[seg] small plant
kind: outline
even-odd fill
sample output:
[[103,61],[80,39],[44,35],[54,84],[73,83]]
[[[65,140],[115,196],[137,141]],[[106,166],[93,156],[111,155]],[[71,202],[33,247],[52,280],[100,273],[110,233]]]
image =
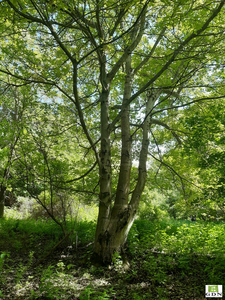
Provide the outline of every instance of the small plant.
[[24,264],[20,262],[20,263],[17,269],[16,268],[16,273],[15,280],[17,285],[23,277],[25,273],[31,265],[33,261],[33,257],[34,253],[32,250],[29,254],[29,258],[27,263],[26,265],[22,265]]
[[5,259],[5,258],[10,256],[9,253],[5,252],[2,252],[0,256],[0,274],[2,271],[3,267]]
[[60,263],[57,263],[58,270],[56,271],[59,272],[63,272],[65,269],[65,264],[61,261],[58,262]]
[[112,263],[116,271],[121,271],[123,266],[123,262],[122,257],[117,253],[119,252],[114,252],[112,259]]
[[[104,290],[103,293],[96,292],[91,285],[88,285],[85,289],[80,295],[79,299],[82,300],[110,300],[108,293]],[[113,291],[112,287],[110,290],[111,294],[114,294]]]
[[81,293],[79,298],[81,299],[79,300],[87,300],[91,299],[90,297],[93,292],[92,287],[91,285],[88,285],[82,293]]
[[[3,267],[5,259],[5,257],[9,257],[9,254],[6,252],[2,252],[0,256],[0,274],[3,274]],[[4,296],[1,290],[0,291],[0,297],[2,297],[3,299]],[[1,283],[5,282],[4,281],[3,275],[0,282]]]
[[34,251],[31,251],[29,254],[29,258],[27,266],[31,266],[33,262]]
[[39,285],[40,293],[41,291],[42,295],[48,297],[49,299],[53,299],[57,296],[59,292],[59,288],[58,287],[53,285],[52,280],[54,276],[54,273],[53,266],[48,266],[48,268],[43,271],[41,279],[41,283]]
[[53,266],[48,266],[48,268],[43,271],[41,279],[41,283],[39,287],[41,288],[51,279],[54,272],[53,270]]
[[132,296],[133,296],[133,300],[141,300],[144,298],[137,293],[135,291]]
[[[1,273],[0,280],[0,284],[3,284],[4,283],[6,278],[7,278],[7,274],[6,273],[8,272],[2,272],[6,270],[4,269],[5,259],[9,257],[10,256],[9,253],[5,252],[2,252],[0,256],[0,275]],[[2,291],[0,289],[0,297],[3,297]]]

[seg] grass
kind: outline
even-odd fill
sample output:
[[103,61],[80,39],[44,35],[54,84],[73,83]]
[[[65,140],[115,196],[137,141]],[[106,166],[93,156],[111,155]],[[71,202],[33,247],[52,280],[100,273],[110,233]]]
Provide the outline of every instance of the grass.
[[0,221],[0,299],[97,299],[158,299],[162,300],[171,299],[194,299],[199,300],[204,299],[205,285],[212,284],[225,285],[225,274],[224,223],[212,223],[166,220],[159,222],[149,222],[145,220],[136,220],[129,234],[128,240],[130,252],[130,267],[128,271],[124,270],[120,255],[115,255],[113,264],[109,268],[91,265],[90,258],[96,223],[92,221],[80,221],[74,224],[68,222],[68,231],[74,226],[75,233],[67,243],[63,243],[51,253],[43,263],[38,265],[37,263],[63,236],[58,226],[51,221],[19,220],[9,218]]

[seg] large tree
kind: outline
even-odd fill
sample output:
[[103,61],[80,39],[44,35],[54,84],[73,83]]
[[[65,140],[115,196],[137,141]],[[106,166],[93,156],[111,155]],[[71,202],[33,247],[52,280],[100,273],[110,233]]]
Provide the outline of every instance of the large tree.
[[[224,25],[224,0],[220,1],[148,1],[115,1],[111,0],[79,1],[6,0],[0,2],[1,18],[1,53],[2,59],[0,71],[12,77],[11,85],[36,85],[37,89],[52,98],[58,99],[76,116],[89,144],[89,148],[94,154],[99,173],[99,210],[94,247],[94,253],[105,262],[110,262],[114,251],[122,252],[128,235],[137,212],[141,195],[145,185],[147,172],[146,165],[149,147],[150,134],[154,138],[154,126],[160,126],[168,130],[176,142],[180,143],[179,131],[174,124],[177,114],[194,103],[203,101],[210,97],[210,88],[203,78],[221,66]],[[139,161],[137,179],[133,182],[131,178],[132,162],[133,158]],[[189,88],[196,89],[195,97],[189,94]],[[221,96],[214,93],[212,99]],[[113,179],[117,177],[116,189]]]

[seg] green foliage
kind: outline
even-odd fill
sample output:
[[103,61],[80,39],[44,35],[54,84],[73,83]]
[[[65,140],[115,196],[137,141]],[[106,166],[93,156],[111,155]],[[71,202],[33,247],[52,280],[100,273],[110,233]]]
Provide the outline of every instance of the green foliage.
[[121,256],[118,252],[114,252],[112,258],[112,265],[115,271],[121,273],[121,274],[124,273],[123,266],[123,261]]
[[[7,252],[1,252],[0,255],[0,274],[1,274],[5,273],[3,271],[7,268],[9,268],[7,264],[5,264],[6,259],[9,258],[10,254]],[[0,276],[0,297],[4,297],[3,292],[1,290],[1,286],[4,285],[6,280],[5,280],[4,276]]]
[[2,271],[5,259],[6,258],[10,256],[9,253],[5,252],[2,252],[0,256],[0,273]]
[[166,197],[156,189],[150,189],[147,185],[146,187],[142,197],[142,202],[140,205],[139,211],[138,215],[140,219],[144,219],[153,221],[155,220],[159,220],[157,221],[164,219],[169,216],[167,212]]
[[21,262],[17,268],[16,271],[15,277],[15,281],[16,285],[19,284],[20,284],[22,278],[24,277],[28,270],[31,266],[33,263],[33,259],[34,251],[31,251],[29,254],[29,258],[27,264],[25,265]]
[[59,296],[59,291],[60,291],[58,287],[53,287],[51,280],[53,277],[54,272],[53,267],[54,266],[48,266],[48,268],[43,271],[39,286],[41,294],[45,295],[46,296],[50,299],[54,299],[54,298]]
[[[145,220],[136,220],[135,223],[136,228],[139,234],[140,243],[143,244],[144,248],[148,247],[155,248],[161,251],[172,253],[186,254],[209,255],[221,257],[224,253],[223,246],[225,227],[225,223],[215,223],[183,221],[170,220],[166,220],[159,222],[153,222]],[[128,238],[129,241],[130,236]]]
[[[160,184],[150,183],[138,215],[142,219],[160,222],[139,235],[133,229],[130,240],[134,243],[132,251],[136,254],[138,242],[161,249],[168,247],[180,252],[182,243],[184,252],[195,252],[206,237],[198,237],[196,242],[192,239],[195,229],[183,226],[176,229],[176,234],[170,235],[173,230],[168,224],[165,230],[161,223],[167,218],[186,219],[195,213],[197,219],[222,219],[224,212],[225,175],[223,166],[224,158],[224,101],[220,101],[224,94],[224,65],[222,59],[224,55],[224,41],[222,28],[224,24],[224,1],[210,1],[111,1],[42,1],[0,1],[0,33],[2,37],[0,55],[0,90],[2,97],[0,101],[0,127],[2,134],[0,138],[0,184],[2,189],[9,187],[14,189],[17,195],[34,197],[39,205],[32,213],[31,217],[46,219],[49,215],[65,234],[76,225],[76,236],[82,242],[93,238],[95,225],[89,222],[83,223],[76,220],[72,223],[71,218],[78,219],[79,203],[95,203],[96,198],[109,197],[104,202],[108,210],[112,209],[117,187],[128,195],[116,197],[115,206],[125,203],[132,215],[136,213],[136,205],[129,205],[129,192],[133,191],[140,196],[130,198],[138,205],[145,182],[147,153],[157,162],[153,172],[149,171],[151,179],[158,176]],[[123,182],[123,176],[118,176],[123,168],[123,158],[126,157],[127,175],[132,171],[131,181]],[[56,240],[60,239],[60,231],[48,222],[44,231],[47,235],[51,231]],[[15,237],[17,231],[30,231],[20,223],[12,230],[11,237]],[[128,169],[133,159],[140,162],[140,167]],[[21,241],[14,241],[14,247],[19,251],[22,246]],[[146,117],[146,101],[151,108]],[[164,298],[159,286],[158,296]],[[103,214],[98,220],[108,220]],[[113,228],[109,223],[101,228]],[[206,105],[204,100],[215,100]],[[167,190],[163,197],[160,189]],[[131,139],[133,149],[128,149]],[[96,212],[91,220],[97,219]],[[145,127],[147,120],[151,126]],[[220,242],[215,249],[220,248]]]
[[135,255],[138,250],[139,246],[139,232],[135,222],[131,228],[130,233],[129,231],[128,239],[129,251],[131,251],[131,253]]
[[[6,287],[13,282],[13,286],[10,290],[11,295],[17,295],[24,299],[46,298],[51,299],[67,299],[74,296],[81,299],[111,299],[116,298],[121,299],[175,299],[176,294],[181,298],[188,294],[189,298],[195,297],[197,299],[202,297],[202,286],[211,282],[218,282],[224,284],[224,271],[225,264],[223,243],[225,230],[223,222],[196,222],[168,219],[161,221],[136,220],[128,236],[130,267],[127,271],[121,268],[122,262],[120,255],[115,252],[114,259],[114,265],[110,268],[90,266],[90,260],[82,261],[84,257],[88,258],[91,254],[90,249],[85,245],[94,239],[94,228],[96,224],[82,221],[77,225],[78,239],[83,241],[76,247],[60,249],[60,259],[57,249],[42,266],[34,268],[35,258],[42,256],[50,243],[55,244],[54,236],[50,232],[55,227],[55,223],[26,220],[19,220],[2,219],[0,223],[0,241],[9,242],[10,238],[10,232],[16,230],[16,235],[12,235],[14,240],[33,247],[23,255],[27,248],[20,248],[9,253],[5,251],[0,254],[1,276],[0,290],[4,296],[8,296],[9,291]],[[91,231],[86,235],[84,233],[89,229]],[[185,288],[186,284],[189,288],[189,293]],[[14,254],[19,253],[19,260]],[[37,244],[43,248],[38,250]],[[27,243],[30,238],[33,243]],[[12,250],[10,244],[6,246]],[[36,230],[40,226],[40,231]]]
[[[96,292],[92,285],[88,285],[85,289],[80,295],[79,299],[84,300],[89,300],[93,299],[96,300],[108,300],[111,298],[109,298],[110,296],[107,291],[105,291],[102,293]],[[112,289],[111,288],[110,291],[110,295],[112,291]]]

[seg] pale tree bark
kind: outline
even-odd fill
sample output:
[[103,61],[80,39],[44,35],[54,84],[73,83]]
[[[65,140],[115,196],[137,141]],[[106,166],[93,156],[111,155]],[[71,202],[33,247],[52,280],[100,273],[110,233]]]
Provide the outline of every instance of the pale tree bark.
[[159,96],[161,92],[162,91],[154,91],[156,92],[151,92],[148,94],[146,106],[146,113],[145,120],[143,126],[142,141],[142,145],[139,158],[138,177],[137,183],[135,188],[132,194],[132,197],[130,203],[130,208],[132,211],[134,215],[136,215],[142,193],[146,182],[147,172],[147,165],[146,167],[147,161],[148,152],[149,140],[149,136],[151,121],[151,113],[155,103]]
[[99,185],[100,189],[99,200],[99,211],[94,245],[95,249],[95,253],[100,255],[101,251],[101,244],[100,240],[104,233],[107,229],[107,226],[110,220],[111,210],[111,151],[109,126],[109,100],[110,84],[107,79],[106,66],[106,57],[102,48],[99,54],[100,58],[100,79],[102,88],[102,92],[100,97],[101,111],[100,117],[101,121],[101,146],[99,168]]
[[[102,198],[102,192],[100,196],[99,215],[95,239],[94,250],[98,257],[105,262],[110,262],[114,251],[120,251],[123,247],[124,243],[120,231],[117,227],[118,221],[121,222],[121,218],[127,212],[128,206],[128,201],[130,182],[131,162],[131,137],[130,133],[129,106],[127,106],[122,115],[121,120],[121,125],[122,147],[121,155],[120,170],[115,201],[111,214],[111,201],[107,200],[107,204]],[[131,96],[132,80],[131,58],[130,54],[126,60],[126,74],[124,89],[123,102],[123,106]],[[111,174],[109,174],[110,170],[108,167],[108,174],[104,170],[105,175],[100,173],[100,191],[108,188],[111,184]],[[101,152],[101,160],[103,155],[106,158],[106,154],[110,152],[105,149],[105,153]],[[108,155],[107,158],[108,162],[110,162],[110,158]],[[109,136],[108,138],[108,145],[110,145]],[[108,196],[109,192],[107,189],[107,194],[104,196]],[[109,134],[108,126],[106,131]],[[105,147],[104,142],[101,148]],[[106,139],[102,139],[103,143]],[[106,124],[107,120],[103,123]]]
[[[111,262],[113,253],[122,251],[127,237],[126,223],[129,216],[129,206],[130,176],[132,163],[131,156],[131,148],[132,144],[130,132],[130,120],[129,116],[130,106],[127,101],[131,98],[133,74],[131,63],[131,53],[139,43],[144,32],[145,19],[147,6],[144,6],[140,14],[140,19],[136,24],[130,35],[131,39],[130,45],[108,74],[106,76],[106,60],[104,54],[100,58],[101,65],[100,72],[100,76],[103,92],[100,99],[101,101],[101,151],[100,155],[101,159],[100,170],[100,197],[99,212],[95,237],[94,248],[95,256],[105,263]],[[122,144],[120,168],[115,201],[112,208],[111,189],[111,163],[110,136],[111,132],[109,123],[108,98],[109,84],[113,79],[116,73],[122,64],[125,64],[125,78],[123,99],[122,106],[124,109],[121,116],[121,140]]]
[[[114,252],[123,253],[125,244],[127,240],[127,236],[136,216],[141,196],[146,182],[147,170],[146,166],[148,153],[149,139],[149,135],[151,120],[151,111],[161,91],[157,91],[148,95],[146,106],[146,115],[143,123],[142,144],[139,161],[139,170],[138,179],[130,201],[128,197],[130,189],[130,173],[132,164],[131,157],[131,140],[129,118],[129,105],[123,112],[121,120],[122,147],[121,156],[120,170],[115,202],[110,217],[106,223],[107,225],[101,228],[101,232],[96,231],[94,251],[103,261],[105,263],[111,262]],[[130,57],[126,63],[126,69],[127,73],[124,90],[123,105],[129,98],[131,93],[132,81],[130,62]]]
[[100,189],[99,200],[99,211],[96,231],[95,238],[95,253],[101,253],[101,247],[99,241],[100,237],[105,231],[110,220],[111,210],[111,151],[109,135],[108,128],[108,92],[104,92],[101,97],[101,119],[105,121],[101,123],[101,150],[100,155],[99,178],[99,185]]

